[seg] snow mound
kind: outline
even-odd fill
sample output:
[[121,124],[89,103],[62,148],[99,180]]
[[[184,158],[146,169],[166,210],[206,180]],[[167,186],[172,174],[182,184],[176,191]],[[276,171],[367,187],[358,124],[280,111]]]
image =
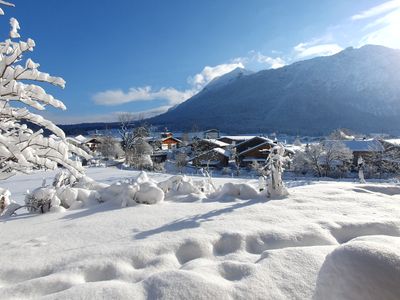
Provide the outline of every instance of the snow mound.
[[370,236],[368,237],[359,237],[335,249],[326,259],[319,273],[317,283],[317,287],[315,295],[315,299],[319,300],[340,299],[361,299],[366,300],[371,299],[399,299],[400,295],[400,237],[376,236]]
[[143,183],[139,185],[139,189],[136,193],[135,197],[135,201],[138,203],[147,204],[155,204],[163,201],[165,196],[163,190],[158,187],[155,183],[151,182],[147,181],[149,182],[143,182]]
[[229,182],[224,184],[220,190],[211,195],[211,198],[215,198],[221,201],[229,201],[233,199],[237,199],[246,200],[253,199],[257,198],[260,194],[259,193],[252,185],[245,183],[239,183],[237,184]]

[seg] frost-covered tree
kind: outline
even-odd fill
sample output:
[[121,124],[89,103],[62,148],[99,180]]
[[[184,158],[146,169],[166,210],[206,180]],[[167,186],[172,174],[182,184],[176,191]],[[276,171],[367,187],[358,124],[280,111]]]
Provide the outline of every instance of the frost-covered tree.
[[347,147],[346,147],[344,143],[339,141],[333,141],[331,142],[326,142],[323,146],[324,150],[324,154],[322,157],[322,165],[325,172],[325,176],[335,176],[335,171],[346,172],[351,164],[353,157],[352,151]]
[[355,138],[355,134],[353,134],[350,130],[345,128],[340,128],[342,129],[337,129],[330,133],[328,137],[329,140],[354,140]]
[[358,174],[360,183],[366,183],[364,176],[364,161],[362,157],[363,156],[359,156],[357,162],[358,170]]
[[177,152],[175,156],[175,162],[176,166],[180,173],[183,173],[186,166],[187,166],[188,162],[188,155],[184,152]]
[[[32,39],[22,40],[19,33],[20,25],[14,17],[10,19],[11,30],[8,39],[0,43],[0,179],[6,179],[18,172],[28,172],[36,167],[41,167],[53,169],[59,164],[63,166],[78,177],[83,170],[79,162],[69,159],[70,153],[89,158],[85,152],[66,141],[64,132],[54,124],[41,116],[33,113],[27,109],[32,108],[41,112],[47,106],[65,110],[65,105],[48,93],[38,84],[47,83],[61,88],[65,88],[65,81],[59,77],[54,77],[39,71],[39,64],[30,59],[23,56],[35,49],[35,43]],[[44,129],[52,133],[50,137],[44,137]],[[15,6],[5,1],[0,1],[0,5]],[[28,127],[33,124],[41,129],[35,130]],[[4,11],[0,9],[0,15]]]
[[304,173],[312,172],[319,177],[326,176],[337,176],[338,173],[346,172],[351,164],[353,156],[351,150],[346,147],[341,141],[327,141],[329,142],[307,145],[304,151],[297,151],[293,159],[293,168],[296,172],[306,174]]
[[121,145],[115,138],[110,135],[106,135],[101,138],[101,142],[98,147],[97,150],[103,157],[111,159],[120,157],[123,155],[123,151]]
[[151,145],[147,142],[147,139],[150,135],[150,129],[148,125],[144,124],[135,127],[135,115],[128,113],[124,113],[119,115],[119,120],[121,124],[120,133],[122,140],[122,147],[125,154],[125,163],[138,169],[153,169],[153,163],[151,159],[151,154],[153,154],[153,149]]
[[269,197],[274,197],[278,196],[279,197],[288,195],[288,192],[286,188],[282,179],[283,172],[284,170],[283,166],[285,162],[288,158],[284,157],[285,149],[282,144],[278,144],[273,148],[272,148],[268,158],[266,168],[268,172],[268,178],[267,191]]
[[236,176],[239,176],[240,174],[240,159],[239,154],[236,147],[232,147],[231,150],[231,157],[236,170]]

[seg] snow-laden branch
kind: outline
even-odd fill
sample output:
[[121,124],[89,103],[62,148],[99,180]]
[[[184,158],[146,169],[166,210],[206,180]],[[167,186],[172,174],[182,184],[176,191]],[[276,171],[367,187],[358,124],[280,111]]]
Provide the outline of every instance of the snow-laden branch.
[[[23,56],[27,53],[33,51],[36,43],[31,39],[24,41],[20,40],[20,23],[14,18],[10,18],[11,29],[9,34],[10,38],[0,43],[0,179],[8,178],[17,172],[27,172],[38,167],[53,169],[61,164],[78,178],[83,169],[80,163],[71,159],[72,154],[88,159],[89,155],[81,149],[76,147],[68,142],[63,131],[53,123],[39,115],[29,112],[28,107],[41,111],[45,109],[47,105],[55,108],[65,110],[66,108],[62,101],[56,99],[37,83],[47,83],[61,88],[65,88],[65,81],[60,77],[55,77],[37,69],[41,66],[29,58],[23,63]],[[44,137],[44,129],[52,132],[56,136]],[[35,131],[29,128],[29,124],[34,124],[42,129]],[[11,3],[0,0],[0,5],[15,6]],[[16,102],[21,103],[27,107],[13,107]],[[4,13],[0,8],[0,15]]]

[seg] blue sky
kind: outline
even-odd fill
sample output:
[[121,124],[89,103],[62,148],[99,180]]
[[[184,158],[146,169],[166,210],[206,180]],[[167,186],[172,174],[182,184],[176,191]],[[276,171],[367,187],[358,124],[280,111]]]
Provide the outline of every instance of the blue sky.
[[63,101],[69,107],[66,112],[50,110],[44,114],[58,123],[69,123],[116,120],[118,112],[129,111],[149,115],[160,112],[183,101],[197,92],[212,79],[238,67],[256,70],[281,67],[286,64],[320,55],[331,55],[349,46],[359,47],[367,43],[380,44],[400,49],[400,1],[352,0],[308,0],[300,1],[270,0],[203,0],[199,1],[181,0],[137,0],[94,1],[71,0],[67,1],[43,0],[28,1],[15,0],[16,8],[5,8],[6,16],[1,18],[4,39],[8,33],[8,18],[15,17],[19,20],[21,27],[20,33],[23,39],[33,38],[37,45],[30,57],[41,64],[40,70],[64,77],[67,82],[66,90],[49,88],[50,92]]

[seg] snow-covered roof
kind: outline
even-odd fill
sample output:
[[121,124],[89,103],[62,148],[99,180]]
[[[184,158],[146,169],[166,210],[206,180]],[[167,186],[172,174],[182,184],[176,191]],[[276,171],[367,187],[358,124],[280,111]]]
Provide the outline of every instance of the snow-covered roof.
[[79,136],[74,137],[74,139],[82,143],[86,141],[88,139],[82,135],[77,135]]
[[255,137],[256,136],[224,136],[220,137],[220,139],[225,138],[230,139],[234,141],[246,141],[251,139]]
[[224,156],[228,158],[230,158],[231,153],[230,152],[230,151],[220,148],[214,148],[210,150],[202,153],[196,156],[189,159],[189,161],[190,161],[198,157],[200,157],[207,154],[211,152],[216,152],[223,155]]
[[370,140],[359,140],[345,141],[347,140],[339,141],[335,141],[331,140],[325,142],[330,143],[337,142],[341,142],[348,148],[352,151],[355,152],[377,152],[384,151],[384,148],[381,143],[377,140],[373,139],[368,139]]
[[210,151],[213,151],[217,152],[229,158],[230,156],[230,151],[220,148],[215,148]]
[[229,146],[229,144],[218,140],[216,139],[203,139],[204,141],[212,143],[220,147],[224,147]]
[[384,141],[397,146],[400,146],[400,139],[385,139]]
[[267,139],[266,141],[253,147],[247,149],[239,153],[239,155],[242,155],[255,149],[261,146],[270,145],[275,145],[272,140]]
[[251,162],[255,161],[260,162],[264,162],[267,160],[264,158],[253,158],[249,157],[251,158],[246,158],[241,161],[246,162]]
[[170,139],[177,141],[178,143],[182,143],[183,142],[179,139],[172,136],[168,136],[170,137],[163,138],[162,141],[163,142]]
[[254,139],[260,139],[265,141],[265,142],[269,141],[267,142],[273,143],[273,140],[270,139],[265,137],[259,136],[255,136],[251,137],[251,138],[240,143],[235,146],[240,147],[238,146],[242,145]]

